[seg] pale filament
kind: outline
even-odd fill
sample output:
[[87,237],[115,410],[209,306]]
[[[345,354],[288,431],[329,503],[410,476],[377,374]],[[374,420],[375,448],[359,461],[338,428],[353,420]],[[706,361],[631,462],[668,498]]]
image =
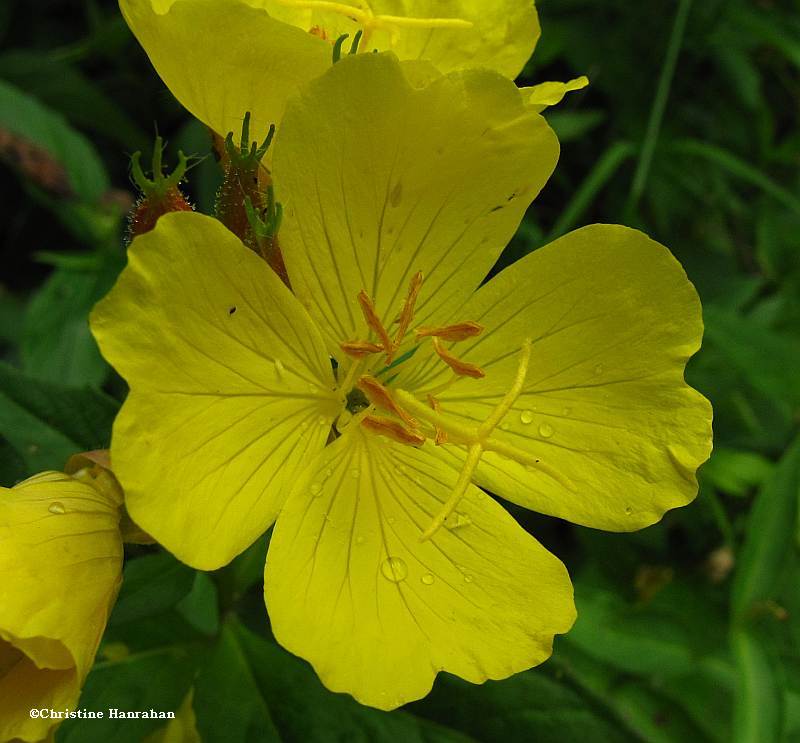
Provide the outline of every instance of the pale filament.
[[368,2],[364,0],[357,0],[359,7],[326,0],[276,0],[279,4],[289,7],[301,9],[326,11],[339,14],[349,19],[363,27],[362,49],[366,49],[369,40],[373,31],[380,28],[389,28],[394,43],[397,29],[403,28],[422,29],[468,29],[473,27],[474,23],[458,18],[419,18],[388,15],[374,14]]
[[517,371],[511,387],[491,413],[479,426],[466,425],[449,419],[404,390],[396,390],[395,395],[399,404],[408,411],[447,434],[454,443],[459,443],[468,447],[467,456],[451,495],[420,537],[420,541],[427,541],[442,527],[465,494],[484,452],[493,451],[529,467],[540,470],[570,490],[574,490],[574,485],[566,478],[535,456],[503,441],[499,441],[491,436],[494,430],[513,407],[523,390],[528,371],[531,353],[531,341],[526,339],[521,348]]

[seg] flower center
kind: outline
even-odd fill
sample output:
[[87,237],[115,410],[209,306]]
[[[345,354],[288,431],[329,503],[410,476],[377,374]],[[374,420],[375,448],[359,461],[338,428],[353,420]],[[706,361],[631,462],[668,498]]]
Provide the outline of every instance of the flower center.
[[[341,384],[349,423],[353,414],[365,429],[405,445],[420,447],[432,437],[436,445],[449,444],[466,448],[465,461],[451,495],[420,538],[422,542],[430,539],[442,526],[466,493],[484,453],[490,450],[553,478],[566,488],[574,491],[574,485],[539,457],[494,436],[494,432],[515,404],[524,389],[531,358],[531,340],[526,338],[521,344],[517,369],[510,388],[486,419],[478,425],[466,424],[445,414],[436,396],[462,377],[483,378],[486,374],[481,368],[454,355],[443,343],[462,341],[479,335],[484,329],[480,324],[470,321],[439,327],[418,327],[414,331],[417,342],[431,337],[435,353],[453,372],[451,379],[435,390],[427,392],[425,402],[416,394],[381,381],[380,376],[399,365],[413,354],[418,346],[395,361],[395,355],[401,347],[413,320],[414,309],[422,284],[422,273],[417,273],[412,279],[402,309],[395,322],[397,329],[393,336],[380,320],[371,297],[362,289],[358,298],[366,324],[373,339],[344,341],[340,348],[354,360]],[[384,368],[375,375],[367,373],[370,356],[385,354]]]
[[[356,0],[357,6],[325,0],[277,0],[280,4],[290,8],[326,11],[341,15],[362,27],[363,34],[361,48],[365,50],[374,30],[385,29],[390,33],[392,45],[396,43],[398,30],[404,28],[431,29],[468,29],[473,27],[474,23],[458,18],[420,18],[379,14],[374,14],[370,5],[366,0]],[[325,31],[315,26],[311,31],[327,39]]]

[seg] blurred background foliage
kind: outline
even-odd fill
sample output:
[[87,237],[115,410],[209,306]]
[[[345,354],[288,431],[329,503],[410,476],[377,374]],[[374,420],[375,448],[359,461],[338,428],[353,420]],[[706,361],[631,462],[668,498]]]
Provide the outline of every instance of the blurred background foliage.
[[[307,665],[276,646],[270,635],[260,592],[265,544],[257,544],[227,568],[212,574],[196,573],[155,548],[130,547],[122,593],[80,706],[184,710],[183,723],[166,730],[153,721],[71,721],[58,732],[60,742],[196,740],[195,727],[204,741],[316,740],[441,741],[800,741],[800,568],[798,564],[800,477],[800,3],[771,0],[539,0],[543,36],[521,84],[588,74],[593,84],[547,114],[563,145],[559,167],[501,260],[504,265],[581,223],[622,222],[642,228],[675,251],[702,296],[707,329],[704,348],[691,363],[687,376],[715,405],[715,453],[701,472],[701,492],[694,505],[668,514],[661,524],[634,535],[604,534],[513,509],[522,523],[567,563],[574,579],[580,619],[544,667],[479,688],[442,675],[429,698],[387,715],[325,691]],[[124,262],[124,217],[134,198],[128,174],[128,154],[151,148],[156,128],[168,139],[167,161],[180,149],[203,157],[191,172],[188,190],[200,210],[210,211],[219,178],[208,135],[170,96],[126,27],[112,0],[2,0],[0,11],[0,479],[6,486],[44,468],[60,468],[72,452],[109,445],[110,423],[126,390],[99,355],[86,326],[87,311],[110,286]]]

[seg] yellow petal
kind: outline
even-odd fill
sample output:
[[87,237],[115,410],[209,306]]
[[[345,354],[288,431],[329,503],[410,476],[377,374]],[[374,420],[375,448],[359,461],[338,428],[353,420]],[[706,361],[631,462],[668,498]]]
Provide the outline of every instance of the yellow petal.
[[[685,362],[700,346],[703,327],[699,299],[683,270],[668,250],[639,232],[619,226],[595,225],[575,231],[517,262],[482,287],[459,314],[487,327],[482,337],[455,345],[455,353],[486,370],[485,380],[462,380],[438,396],[443,411],[461,419],[484,420],[510,386],[523,341],[532,340],[530,367],[523,393],[494,434],[538,458],[574,485],[572,491],[552,477],[488,452],[477,469],[478,484],[520,505],[584,525],[626,532],[657,522],[666,510],[687,504],[697,495],[695,471],[711,450],[711,409],[708,401],[683,381]],[[398,378],[396,384],[423,392],[449,378],[428,349],[413,360],[417,367]],[[463,460],[463,452],[452,446],[437,450],[448,461]]]
[[544,661],[551,653],[553,634],[567,632],[575,617],[571,585],[564,565],[530,536],[493,500],[471,486],[449,528],[443,528],[428,542],[420,543],[420,536],[449,494],[458,474],[431,455],[429,444],[423,450],[400,445],[355,429],[329,446],[297,483],[279,519],[270,544],[265,577],[265,593],[274,635],[288,650],[309,660],[328,689],[350,693],[361,703],[388,710],[426,695],[438,671],[447,671],[475,683],[503,678]]
[[155,230],[136,239],[129,251],[129,263],[112,292],[92,312],[92,329],[105,356],[128,382],[132,390],[114,425],[111,453],[114,472],[125,490],[127,510],[137,524],[185,562],[200,569],[214,569],[228,562],[268,528],[283,502],[284,489],[309,454],[322,448],[338,409],[330,363],[318,333],[301,306],[270,268],[216,220],[186,211],[162,216]]
[[118,528],[118,506],[89,485],[75,481],[65,474],[50,472],[33,477],[10,489],[0,488],[0,620],[0,739],[40,740],[55,721],[29,718],[30,708],[73,708],[92,663],[121,579],[122,543]]
[[281,120],[286,100],[299,86],[321,74],[331,63],[331,46],[302,29],[271,19],[257,1],[224,0],[121,0],[120,6],[128,24],[147,53],[156,70],[174,95],[190,112],[222,136],[231,131],[238,135],[246,111],[252,112],[251,131],[254,138],[262,140],[270,125]]
[[551,174],[558,157],[558,141],[542,117],[527,110],[515,85],[492,72],[474,71],[443,76],[418,89],[409,85],[397,60],[390,54],[349,57],[339,63],[290,104],[275,144],[274,175],[278,196],[286,208],[280,240],[294,290],[323,331],[330,353],[341,358],[340,342],[364,338],[366,328],[357,297],[361,289],[374,299],[381,320],[388,329],[400,312],[410,281],[419,270],[424,276],[413,325],[438,325],[461,305],[482,280],[516,230],[525,210]]
[[546,82],[527,88],[522,88],[521,93],[528,103],[529,107],[538,112],[550,106],[560,103],[567,93],[583,89],[589,85],[589,79],[585,76],[581,76],[565,83],[559,82]]
[[[492,69],[512,79],[519,74],[533,51],[540,33],[537,14],[532,0],[373,0],[367,3],[351,0],[340,3],[330,3],[299,0],[260,0],[272,16],[307,30],[317,26],[332,41],[345,32],[352,36],[361,28],[368,36],[361,50],[392,50],[402,59],[423,59],[432,63],[443,72],[475,67]],[[342,7],[335,13],[329,9],[334,6],[353,6],[360,17],[364,6],[370,8],[373,19],[372,25],[348,18]],[[448,29],[446,19],[460,21]],[[389,20],[382,20],[382,16],[397,19],[394,23]],[[427,19],[438,19],[427,23]]]

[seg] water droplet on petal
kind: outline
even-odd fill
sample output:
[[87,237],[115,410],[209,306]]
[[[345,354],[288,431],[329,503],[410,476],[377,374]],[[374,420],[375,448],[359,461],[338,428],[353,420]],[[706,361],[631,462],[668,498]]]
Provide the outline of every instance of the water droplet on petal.
[[546,423],[544,423],[539,426],[539,433],[541,437],[545,438],[549,438],[553,436],[555,432],[552,426]]
[[530,424],[533,420],[533,413],[529,410],[523,410],[520,415],[520,421],[526,425]]
[[407,577],[408,569],[405,562],[402,558],[391,556],[382,562],[381,567],[381,572],[384,578],[394,583],[398,583],[402,581]]
[[365,541],[365,537],[363,536],[358,536],[354,542],[358,545],[363,545]]
[[509,428],[509,424],[506,422],[505,422],[500,425],[500,429],[504,431],[507,431]]
[[285,368],[282,361],[276,359],[274,362],[274,366],[275,372],[278,378],[283,378],[285,372]]
[[322,491],[322,486],[319,482],[311,483],[310,490],[312,496],[317,497],[321,495]]
[[464,581],[467,583],[471,583],[473,580],[473,576],[469,574],[464,574]]
[[457,512],[453,512],[445,521],[445,526],[449,529],[453,530],[468,526],[472,523],[471,517],[467,514]]
[[631,515],[632,513],[632,508],[629,506],[628,505],[625,509],[625,514],[627,515]]
[[387,519],[387,523],[390,525],[393,525],[396,521],[395,517],[391,516],[390,515]]
[[568,415],[571,413],[571,408],[569,407],[564,407],[562,411],[563,415],[567,416]]
[[594,374],[596,375],[600,375],[604,372],[604,368],[603,364],[596,364],[594,368]]
[[421,577],[421,581],[424,585],[428,585],[428,586],[432,585],[435,581],[434,575],[427,573]]
[[48,510],[51,514],[60,515],[66,513],[66,508],[62,503],[58,502],[54,502],[49,506]]
[[355,479],[359,479],[361,474],[359,468],[355,468],[350,471],[351,478]]

